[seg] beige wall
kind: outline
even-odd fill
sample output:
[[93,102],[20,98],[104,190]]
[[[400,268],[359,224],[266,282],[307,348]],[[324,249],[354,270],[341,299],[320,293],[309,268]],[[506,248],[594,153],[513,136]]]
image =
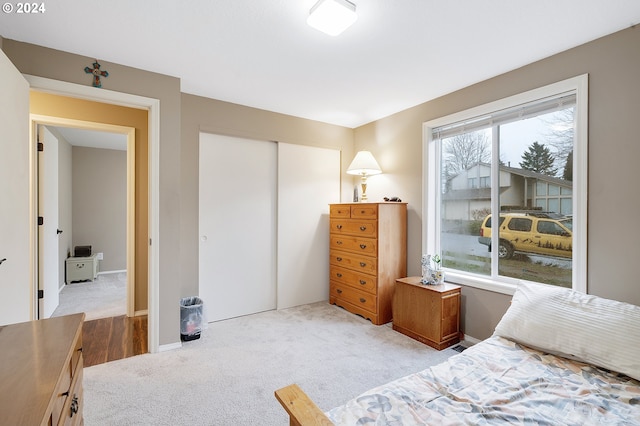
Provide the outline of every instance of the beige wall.
[[[198,152],[200,131],[205,132],[261,140],[282,142],[303,145],[338,149],[342,151],[341,159],[343,175],[353,156],[353,130],[346,128],[224,102],[182,93],[182,139],[181,158],[182,164],[181,221],[181,275],[182,279],[181,294],[185,296],[197,294],[198,288]],[[351,186],[350,177],[346,177],[347,183],[343,185],[343,200],[349,201],[351,196]]]
[[103,252],[104,260],[99,261],[100,272],[126,270],[127,169],[127,152],[122,150],[92,148],[79,146],[73,146],[73,245],[91,245],[93,253]]
[[[342,170],[346,169],[356,149],[369,149],[374,153],[385,173],[371,178],[368,192],[371,200],[376,201],[387,195],[396,195],[409,203],[408,268],[410,274],[418,275],[421,252],[422,214],[421,156],[422,123],[426,121],[585,73],[590,75],[589,132],[589,216],[588,287],[590,293],[640,304],[640,286],[635,279],[635,270],[628,260],[637,253],[636,242],[640,236],[640,228],[633,226],[640,207],[640,199],[617,187],[618,183],[631,181],[640,153],[635,116],[640,109],[640,48],[640,28],[630,28],[423,104],[391,116],[352,130],[180,93],[178,79],[105,62],[102,67],[111,73],[104,83],[104,88],[161,99],[160,229],[162,242],[160,257],[160,344],[177,342],[179,318],[177,302],[181,296],[193,294],[197,287],[198,131],[343,149]],[[2,48],[21,72],[85,85],[89,84],[83,70],[93,59],[4,39]],[[468,335],[482,339],[491,334],[495,325],[509,304],[510,296],[464,287],[463,292],[463,329]],[[353,179],[343,174],[343,200],[350,200]],[[605,225],[615,216],[617,227]]]
[[[373,152],[386,174],[393,173],[378,184],[370,180],[372,200],[393,192],[409,203],[408,271],[413,275],[420,275],[422,219],[421,207],[422,203],[421,167],[422,149],[422,123],[440,117],[585,73],[589,73],[589,133],[588,292],[600,296],[640,304],[640,283],[632,260],[638,253],[640,227],[636,226],[640,200],[621,184],[632,181],[640,156],[640,147],[637,122],[640,104],[640,26],[619,32],[450,94],[356,129],[355,134],[356,149],[368,149]],[[463,292],[463,329],[466,334],[481,339],[488,337],[509,304],[510,296],[464,287]]]

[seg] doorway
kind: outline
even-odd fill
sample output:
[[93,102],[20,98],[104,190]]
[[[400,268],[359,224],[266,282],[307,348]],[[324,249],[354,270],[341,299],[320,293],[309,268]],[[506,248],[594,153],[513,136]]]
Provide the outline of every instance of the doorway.
[[[134,292],[134,315],[148,314],[148,346],[150,353],[159,351],[158,295],[159,291],[158,262],[160,245],[158,221],[159,205],[158,200],[159,168],[159,100],[115,92],[96,90],[92,88],[64,82],[32,76],[25,76],[31,87],[31,103],[33,115],[33,95],[42,95],[67,97],[74,102],[93,102],[92,107],[76,108],[80,115],[94,114],[94,118],[85,121],[100,122],[105,115],[104,110],[123,108],[128,111],[119,114],[120,118],[125,121],[131,119],[131,115],[141,111],[144,115],[142,124],[132,126],[138,129],[142,129],[143,135],[136,134],[136,158],[142,165],[141,169],[136,168],[136,185],[140,187],[140,176],[147,180],[144,190],[145,198],[142,203],[138,198],[136,202],[137,218],[145,223],[136,227],[136,249],[130,251],[135,257],[135,261],[139,266],[136,270],[136,275],[143,274],[143,281],[136,278],[136,282],[144,282],[144,286],[136,285]],[[53,102],[44,110],[49,117],[57,116],[57,110],[63,115],[69,115],[70,108],[66,106],[60,109],[59,102]],[[154,241],[153,247],[148,243]],[[140,141],[145,141],[142,147]]]
[[[118,286],[120,280],[96,284],[98,265],[104,264],[104,252],[108,258],[120,256],[124,258],[105,264],[118,265],[121,273],[124,269],[124,314],[132,318],[135,314],[135,299],[136,269],[135,246],[136,226],[135,219],[135,128],[50,116],[31,114],[31,119],[37,129],[39,151],[38,160],[39,187],[38,192],[38,216],[44,218],[39,226],[38,261],[39,318],[47,318],[53,314],[60,300],[72,297],[74,305],[62,304],[57,315],[86,311],[87,319],[109,316],[109,313],[120,314],[117,308],[96,304],[92,297],[108,296],[116,302],[120,296]],[[67,264],[93,270],[84,278],[91,279],[91,284],[70,284],[71,277],[64,277]],[[72,241],[79,245],[93,245],[101,251],[86,258],[87,262],[67,262],[67,258],[74,258]],[[70,181],[59,169],[60,164],[72,165],[76,177]],[[42,175],[52,177],[48,186]],[[76,288],[61,287],[63,281]]]
[[[38,168],[41,176],[48,171],[49,179],[39,183],[39,199],[51,200],[39,209],[46,219],[39,228],[40,266],[40,281],[45,289],[41,300],[40,317],[59,316],[85,311],[85,321],[122,315],[133,316],[133,293],[135,276],[127,265],[129,246],[127,242],[127,208],[127,180],[131,178],[130,186],[135,187],[135,173],[127,170],[128,136],[117,128],[110,132],[95,129],[92,123],[83,123],[83,128],[62,126],[39,125],[38,135],[43,151],[39,152]],[[74,253],[77,246],[88,246],[92,252],[82,254]],[[53,293],[59,289],[59,299]],[[51,280],[51,289],[46,288]],[[122,129],[130,133],[135,130]],[[54,262],[54,268],[47,266]],[[128,234],[135,234],[133,229]]]

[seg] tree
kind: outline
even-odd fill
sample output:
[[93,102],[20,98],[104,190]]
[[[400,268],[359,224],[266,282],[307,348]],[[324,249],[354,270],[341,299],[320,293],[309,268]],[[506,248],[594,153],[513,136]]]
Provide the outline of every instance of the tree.
[[568,181],[572,181],[573,179],[573,151],[571,151],[568,155],[566,159],[565,165],[562,178]]
[[548,148],[545,145],[535,141],[522,156],[523,161],[519,163],[521,168],[525,170],[529,170],[538,173],[550,176],[555,176],[558,168],[554,167],[555,159]]
[[555,150],[554,154],[556,162],[556,170],[563,170],[562,179],[572,181],[572,167],[575,131],[574,130],[574,123],[575,107],[570,107],[554,112],[549,118],[544,120],[550,129],[545,136],[545,140]]
[[476,132],[459,134],[443,140],[444,177],[447,181],[458,174],[479,163],[489,163],[491,160],[491,147],[489,139],[485,132],[480,131]]

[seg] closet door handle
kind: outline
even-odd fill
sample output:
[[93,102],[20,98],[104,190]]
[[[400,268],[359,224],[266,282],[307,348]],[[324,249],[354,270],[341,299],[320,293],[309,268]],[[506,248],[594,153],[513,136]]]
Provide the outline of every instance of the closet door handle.
[[2,258],[1,260],[0,258],[0,265],[6,261],[7,259],[6,258]]

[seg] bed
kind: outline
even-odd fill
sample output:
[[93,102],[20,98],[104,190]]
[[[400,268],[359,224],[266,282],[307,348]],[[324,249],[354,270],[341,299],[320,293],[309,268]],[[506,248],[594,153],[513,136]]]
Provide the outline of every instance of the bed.
[[291,425],[438,425],[525,424],[548,425],[640,425],[640,307],[552,286],[524,283],[517,288],[510,307],[497,326],[494,335],[438,365],[374,388],[325,413],[295,384],[276,391],[276,397],[288,413]]

